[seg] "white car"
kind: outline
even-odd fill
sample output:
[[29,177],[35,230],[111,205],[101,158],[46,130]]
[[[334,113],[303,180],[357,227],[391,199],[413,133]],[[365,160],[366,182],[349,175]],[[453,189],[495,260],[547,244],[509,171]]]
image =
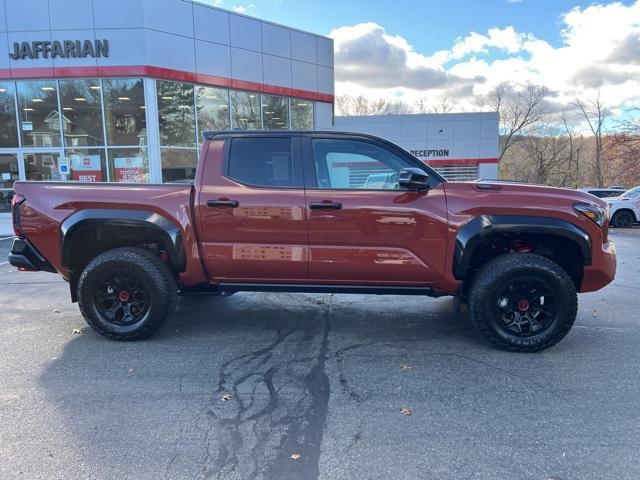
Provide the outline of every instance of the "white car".
[[611,226],[621,228],[630,227],[634,223],[640,221],[640,186],[631,189],[618,197],[606,198],[609,209],[610,221]]

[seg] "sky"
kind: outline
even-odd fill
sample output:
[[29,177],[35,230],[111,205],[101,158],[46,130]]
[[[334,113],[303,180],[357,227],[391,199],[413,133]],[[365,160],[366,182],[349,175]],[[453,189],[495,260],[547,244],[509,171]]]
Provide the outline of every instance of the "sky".
[[458,111],[473,110],[478,96],[484,95],[500,82],[508,81],[515,85],[531,82],[550,89],[552,107],[560,110],[577,99],[590,100],[598,95],[616,116],[640,105],[640,0],[601,1],[553,0],[306,0],[204,0],[220,7],[334,38],[336,94],[366,95],[375,98],[400,99],[412,105],[419,97],[436,104],[444,98]]

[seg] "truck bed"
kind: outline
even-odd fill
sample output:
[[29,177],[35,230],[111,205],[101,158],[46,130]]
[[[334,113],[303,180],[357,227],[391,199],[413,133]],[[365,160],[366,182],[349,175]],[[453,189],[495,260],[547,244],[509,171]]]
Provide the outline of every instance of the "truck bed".
[[15,183],[14,187],[16,195],[23,194],[27,199],[21,210],[21,225],[26,237],[32,239],[33,244],[64,277],[67,273],[62,265],[61,258],[61,224],[69,217],[79,210],[94,209],[133,210],[139,209],[159,214],[179,227],[185,241],[195,241],[192,230],[190,208],[191,184],[132,184],[110,183],[48,182],[20,181]]

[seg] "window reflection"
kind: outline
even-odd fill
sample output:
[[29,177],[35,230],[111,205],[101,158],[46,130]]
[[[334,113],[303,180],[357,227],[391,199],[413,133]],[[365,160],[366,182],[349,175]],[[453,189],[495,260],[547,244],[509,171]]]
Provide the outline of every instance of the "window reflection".
[[229,129],[229,90],[206,87],[196,87],[196,104],[198,124],[198,142],[202,139],[201,133],[205,131]]
[[104,96],[108,141],[108,145],[139,145],[143,146],[147,144],[144,92],[144,87],[142,79],[103,79]]
[[197,163],[197,158],[198,152],[194,149],[181,149],[161,148],[162,168],[162,182],[188,183],[195,178],[195,174]]
[[15,87],[13,82],[0,82],[0,147],[18,147],[18,138],[15,111]]
[[195,146],[194,85],[188,84],[165,81],[157,81],[158,112],[159,116],[160,140],[161,145],[176,146]]
[[292,129],[297,130],[312,130],[314,123],[314,103],[311,101],[302,100],[293,98],[295,99],[291,99],[291,119]]
[[10,206],[13,195],[12,189],[13,183],[19,179],[18,168],[18,164],[16,155],[10,154],[0,154],[0,212],[10,212]]
[[17,82],[18,106],[20,113],[20,128],[23,147],[49,147],[60,146],[60,121],[58,109],[56,82],[49,80],[47,81],[31,81]]
[[100,92],[100,82],[96,80],[65,80],[59,82],[61,103],[62,107],[63,128],[65,145],[74,147],[85,146],[96,146],[103,145],[104,141]]
[[270,95],[262,95],[263,121],[263,128],[266,130],[284,130],[289,129],[289,99],[285,97],[274,96]]
[[110,181],[114,182],[137,183],[149,183],[149,168],[147,152],[145,148],[128,148],[108,149],[109,169]]
[[260,108],[260,94],[255,93],[232,91],[230,94],[230,103],[232,111],[232,128],[244,130],[261,129]]
[[60,174],[58,168],[59,154],[51,152],[52,153],[25,153],[23,157],[24,159],[26,178],[27,180],[46,181],[61,181],[68,180],[69,178]]

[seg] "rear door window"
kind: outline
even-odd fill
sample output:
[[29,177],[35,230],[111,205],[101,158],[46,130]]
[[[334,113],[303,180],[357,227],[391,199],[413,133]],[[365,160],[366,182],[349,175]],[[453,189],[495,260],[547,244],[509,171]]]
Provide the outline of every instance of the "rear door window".
[[277,188],[282,187],[303,187],[302,167],[299,160],[294,154],[293,139],[289,137],[249,137],[231,139],[231,145],[226,173],[228,177],[244,184],[252,186]]

